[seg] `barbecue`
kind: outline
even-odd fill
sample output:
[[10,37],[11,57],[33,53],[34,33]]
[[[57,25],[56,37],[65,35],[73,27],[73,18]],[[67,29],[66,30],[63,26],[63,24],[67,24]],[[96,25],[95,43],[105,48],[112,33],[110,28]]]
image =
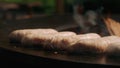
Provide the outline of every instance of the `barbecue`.
[[[106,16],[107,15],[100,15],[100,17],[96,18],[97,11],[93,11],[89,10],[91,11],[85,12],[85,16],[83,18],[85,23],[84,24],[76,21],[80,18],[76,19],[75,21],[75,18],[77,18],[77,15],[69,14],[59,15],[46,15],[38,17],[33,18],[25,19],[8,20],[6,21],[1,20],[0,27],[0,37],[1,37],[0,41],[0,45],[1,53],[0,51],[1,56],[5,55],[7,59],[8,58],[9,58],[13,61],[14,60],[20,62],[20,64],[25,62],[32,65],[36,66],[36,65],[40,66],[43,64],[53,64],[64,64],[68,63],[69,65],[76,64],[80,65],[86,64],[83,66],[91,65],[93,66],[97,64],[97,65],[102,66],[114,66],[113,68],[117,66],[119,67],[120,65],[120,59],[119,61],[120,53],[120,33],[118,29],[119,29],[119,22],[114,19],[114,18]],[[41,62],[44,61],[45,59],[45,63]],[[60,6],[58,5],[60,9],[61,7]],[[63,10],[61,14],[63,14]],[[82,26],[81,24],[83,24],[83,28]]]

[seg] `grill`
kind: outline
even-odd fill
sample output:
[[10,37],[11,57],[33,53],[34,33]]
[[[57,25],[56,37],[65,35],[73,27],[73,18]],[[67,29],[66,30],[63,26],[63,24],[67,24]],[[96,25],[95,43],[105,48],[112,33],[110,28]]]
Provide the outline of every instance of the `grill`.
[[[49,64],[56,65],[54,64],[64,65],[64,63],[69,65],[70,64],[76,64],[80,66],[83,65],[85,68],[86,66],[86,65],[93,67],[96,65],[100,67],[111,67],[111,66],[115,67],[119,67],[120,65],[120,61],[119,57],[114,57],[103,55],[98,55],[94,56],[90,55],[81,55],[67,54],[63,53],[57,54],[53,52],[49,51],[40,50],[38,49],[32,48],[18,47],[22,44],[13,44],[9,43],[8,36],[8,34],[12,31],[17,29],[34,28],[54,28],[58,30],[59,31],[65,31],[63,30],[73,31],[77,33],[81,32],[80,31],[79,26],[75,23],[74,22],[71,15],[67,15],[63,17],[64,16],[58,16],[54,15],[52,16],[48,16],[37,19],[36,18],[34,19],[23,20],[9,21],[5,21],[0,23],[1,24],[0,27],[0,43],[1,55],[4,56],[0,59],[2,59],[4,58],[3,62],[7,61],[14,62],[19,64],[23,63],[23,64],[31,66],[30,65],[30,64],[34,66],[42,66],[39,64]],[[39,23],[38,21],[39,19]],[[9,55],[9,59],[8,57]]]

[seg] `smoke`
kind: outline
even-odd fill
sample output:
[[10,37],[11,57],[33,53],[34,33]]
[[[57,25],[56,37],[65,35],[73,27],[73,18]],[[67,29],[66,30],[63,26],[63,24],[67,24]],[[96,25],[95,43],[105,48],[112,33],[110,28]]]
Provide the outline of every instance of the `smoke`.
[[[84,13],[86,14],[84,14],[81,12],[80,11],[78,8],[81,8],[79,5],[75,5],[74,7],[73,5],[74,12],[73,13],[73,17],[76,23],[78,24],[82,31],[87,32],[89,32],[90,27],[96,25],[97,15],[97,13],[95,11],[89,10]],[[80,10],[83,11],[82,9]]]

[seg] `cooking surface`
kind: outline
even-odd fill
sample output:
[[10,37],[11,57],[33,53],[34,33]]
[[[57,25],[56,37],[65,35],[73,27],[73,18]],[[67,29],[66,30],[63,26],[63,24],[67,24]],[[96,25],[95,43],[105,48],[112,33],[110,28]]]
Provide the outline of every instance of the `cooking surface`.
[[[41,19],[41,23],[39,20],[39,23],[35,22],[35,21],[36,20],[26,21],[24,20],[20,22],[21,21],[9,21],[0,23],[1,24],[0,27],[0,48],[6,49],[8,50],[17,52],[26,54],[35,56],[42,57],[46,58],[59,60],[73,62],[78,63],[82,63],[97,64],[107,65],[120,66],[120,61],[119,57],[111,57],[104,55],[72,55],[64,53],[60,53],[56,54],[53,52],[41,50],[33,48],[17,47],[21,44],[13,44],[9,43],[8,37],[7,37],[10,32],[17,29],[32,28],[54,28],[60,30],[64,28],[67,29],[69,27],[78,29],[77,28],[77,26],[72,19],[70,20],[69,21],[68,17],[66,17],[58,22],[58,20],[54,19],[56,20],[52,19],[46,20]],[[31,21],[34,21],[34,22],[31,23]],[[64,23],[64,22],[68,22],[69,23]],[[58,23],[55,23],[56,22]]]

